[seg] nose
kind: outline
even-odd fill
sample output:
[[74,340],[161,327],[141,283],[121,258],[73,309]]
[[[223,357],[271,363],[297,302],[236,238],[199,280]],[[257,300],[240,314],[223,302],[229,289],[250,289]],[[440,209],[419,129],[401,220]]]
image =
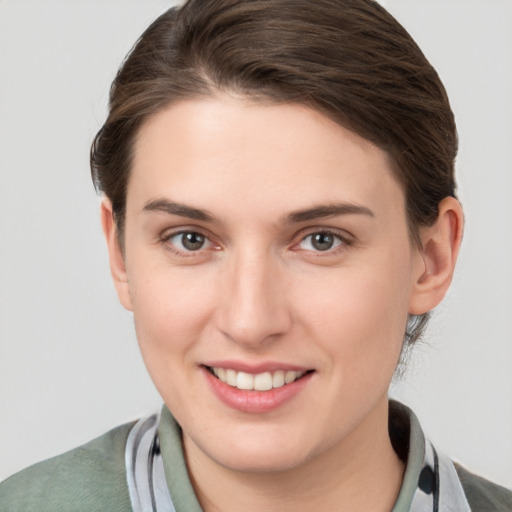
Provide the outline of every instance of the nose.
[[278,338],[290,330],[292,323],[292,318],[289,306],[287,302],[285,271],[276,259],[261,253],[243,251],[232,258],[228,265],[227,271],[228,275],[224,282],[217,314],[218,327],[223,334],[235,343],[250,348],[256,348]]

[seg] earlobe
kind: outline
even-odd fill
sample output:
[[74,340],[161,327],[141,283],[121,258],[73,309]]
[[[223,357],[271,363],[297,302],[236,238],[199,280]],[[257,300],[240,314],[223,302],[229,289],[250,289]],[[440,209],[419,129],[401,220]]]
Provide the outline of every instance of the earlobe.
[[409,314],[420,315],[429,311],[439,304],[444,297],[451,283],[462,238],[463,224],[463,215],[460,203],[454,197],[448,197],[440,201],[438,219],[432,226],[422,229],[421,236],[422,247],[418,249],[419,253],[418,263],[409,308]]
[[118,231],[113,215],[111,201],[106,198],[101,202],[101,222],[108,249],[111,273],[113,280],[120,302],[127,310],[132,310],[127,273],[125,263],[125,258],[119,242]]

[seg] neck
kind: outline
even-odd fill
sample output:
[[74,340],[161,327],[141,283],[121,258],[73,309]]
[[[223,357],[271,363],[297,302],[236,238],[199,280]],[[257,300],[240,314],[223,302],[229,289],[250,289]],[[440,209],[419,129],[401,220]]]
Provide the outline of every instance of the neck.
[[314,456],[294,468],[270,473],[257,473],[236,471],[221,465],[204,454],[188,437],[184,436],[185,455],[192,483],[204,512],[218,512],[276,510],[282,512],[320,510],[384,512],[392,510],[400,489],[405,467],[392,448],[388,432],[388,406],[386,397],[351,434],[325,452]]

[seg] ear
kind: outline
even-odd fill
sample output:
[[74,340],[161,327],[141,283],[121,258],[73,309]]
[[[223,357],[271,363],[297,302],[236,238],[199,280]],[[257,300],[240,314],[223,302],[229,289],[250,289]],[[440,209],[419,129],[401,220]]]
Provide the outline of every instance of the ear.
[[121,303],[127,310],[132,310],[132,306],[129,291],[129,286],[125,263],[124,255],[119,242],[118,231],[114,220],[111,202],[106,197],[101,204],[101,222],[108,249],[111,273],[118,296]]
[[463,214],[461,204],[454,197],[448,197],[440,201],[438,219],[432,226],[425,228],[420,231],[421,246],[418,250],[418,264],[409,306],[409,313],[413,315],[420,315],[429,311],[439,304],[444,297],[451,283],[462,238],[463,224]]

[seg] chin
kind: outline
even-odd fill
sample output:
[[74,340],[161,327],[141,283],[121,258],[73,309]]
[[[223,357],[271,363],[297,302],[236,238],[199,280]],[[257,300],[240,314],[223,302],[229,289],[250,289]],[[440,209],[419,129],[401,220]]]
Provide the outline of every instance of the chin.
[[241,450],[237,452],[218,454],[217,462],[230,470],[242,473],[258,473],[262,474],[283,472],[291,470],[302,465],[308,459],[296,449],[285,452],[281,450],[276,450],[271,453],[264,451],[253,451]]
[[272,473],[290,470],[299,466],[309,459],[311,455],[305,448],[308,438],[302,440],[288,434],[263,432],[256,428],[252,435],[247,432],[233,434],[222,439],[218,438],[216,442],[205,444],[202,439],[198,444],[191,440],[209,459],[230,470],[245,473]]

